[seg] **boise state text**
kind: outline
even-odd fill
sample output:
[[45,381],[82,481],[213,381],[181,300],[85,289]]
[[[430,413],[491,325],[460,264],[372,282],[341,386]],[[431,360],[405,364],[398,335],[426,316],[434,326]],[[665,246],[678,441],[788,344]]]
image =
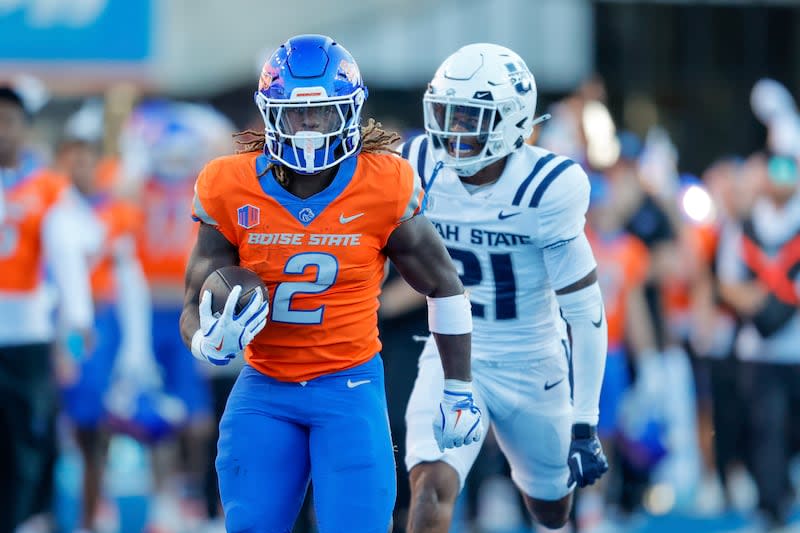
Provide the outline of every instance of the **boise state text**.
[[278,245],[301,246],[361,246],[360,242],[361,234],[316,234],[294,233],[256,233],[252,232],[248,234],[247,243],[255,245]]
[[491,247],[504,246],[527,245],[533,244],[530,236],[528,235],[483,230],[476,228],[472,228],[467,235],[467,229],[461,227],[457,225],[445,224],[434,222],[433,223],[442,238],[448,241],[463,242],[468,242],[475,245],[485,245]]

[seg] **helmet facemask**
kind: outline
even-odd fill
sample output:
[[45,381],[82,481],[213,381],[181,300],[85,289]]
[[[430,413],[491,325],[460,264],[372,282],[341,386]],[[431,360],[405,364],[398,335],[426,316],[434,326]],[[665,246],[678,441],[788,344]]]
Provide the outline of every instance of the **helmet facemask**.
[[266,150],[271,159],[302,174],[313,174],[334,166],[358,152],[360,145],[360,115],[365,97],[364,89],[359,88],[348,96],[327,97],[324,89],[320,87],[296,90],[290,99],[272,99],[257,91],[255,99],[265,123]]
[[473,175],[490,164],[505,156],[522,143],[517,141],[511,146],[507,146],[504,131],[515,113],[520,111],[514,101],[499,102],[425,94],[424,99],[424,110],[425,128],[437,157],[447,167],[453,168],[458,175],[467,177]]

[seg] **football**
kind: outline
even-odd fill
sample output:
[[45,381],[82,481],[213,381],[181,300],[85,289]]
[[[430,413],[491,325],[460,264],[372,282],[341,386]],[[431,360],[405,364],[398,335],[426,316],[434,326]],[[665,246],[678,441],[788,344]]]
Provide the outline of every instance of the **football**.
[[229,294],[235,285],[241,285],[242,291],[236,306],[235,312],[239,313],[248,303],[256,290],[261,290],[264,298],[268,298],[268,291],[263,281],[254,271],[238,266],[227,266],[218,269],[208,276],[201,289],[201,297],[207,289],[212,295],[212,312],[216,315],[222,313]]

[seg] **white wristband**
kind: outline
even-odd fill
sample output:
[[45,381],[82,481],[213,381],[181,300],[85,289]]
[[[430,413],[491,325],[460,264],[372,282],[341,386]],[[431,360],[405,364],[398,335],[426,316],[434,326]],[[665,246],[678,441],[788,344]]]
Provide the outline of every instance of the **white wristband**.
[[472,381],[466,381],[455,379],[444,379],[444,392],[467,394],[473,392],[472,385]]
[[454,335],[471,333],[473,328],[471,310],[471,304],[466,294],[467,293],[439,298],[435,298],[427,297],[429,330],[434,333]]
[[202,353],[201,346],[204,336],[202,329],[198,329],[195,333],[192,338],[191,345],[191,351],[194,357],[202,361],[207,361],[207,359]]

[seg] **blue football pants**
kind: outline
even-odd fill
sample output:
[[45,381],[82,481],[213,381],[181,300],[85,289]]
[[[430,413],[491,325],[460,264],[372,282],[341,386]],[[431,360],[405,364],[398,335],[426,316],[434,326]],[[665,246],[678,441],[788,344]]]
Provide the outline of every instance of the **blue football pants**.
[[290,533],[310,481],[313,485],[314,503],[320,533],[386,533],[389,527],[396,494],[395,464],[386,406],[382,360],[377,354],[373,359],[357,367],[319,377],[304,384],[281,382],[262,374],[248,365],[243,369],[230,395],[221,423],[216,465],[228,533]]

